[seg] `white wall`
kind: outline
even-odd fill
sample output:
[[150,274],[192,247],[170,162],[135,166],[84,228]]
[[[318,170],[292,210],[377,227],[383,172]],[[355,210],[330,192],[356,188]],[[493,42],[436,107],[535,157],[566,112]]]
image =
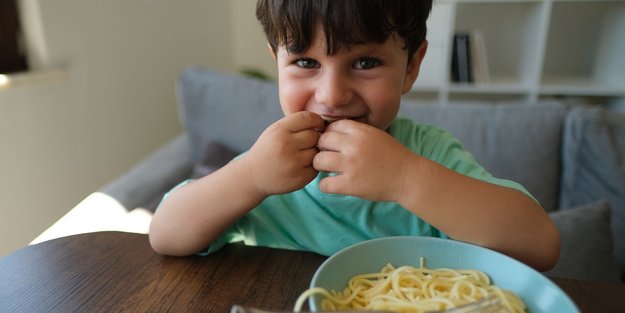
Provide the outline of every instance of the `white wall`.
[[256,1],[250,0],[231,1],[233,8],[233,21],[235,21],[233,29],[233,42],[234,68],[238,70],[249,68],[260,70],[272,77],[277,78],[277,70],[268,48],[266,38],[262,29],[256,18],[255,13]]
[[[228,71],[236,70],[242,62],[235,62],[234,47],[246,42],[245,37],[233,43],[232,32],[248,35],[244,28],[257,26],[249,35],[260,34],[258,26],[250,23],[248,12],[236,11],[250,8],[252,20],[255,1],[239,0],[234,2],[217,0],[22,0],[36,3],[40,10],[47,65],[67,70],[67,78],[0,90],[0,257],[28,243],[86,196],[125,171],[181,131],[175,102],[174,83],[181,70],[188,65],[198,65]],[[249,20],[240,25],[234,19],[241,15]]]

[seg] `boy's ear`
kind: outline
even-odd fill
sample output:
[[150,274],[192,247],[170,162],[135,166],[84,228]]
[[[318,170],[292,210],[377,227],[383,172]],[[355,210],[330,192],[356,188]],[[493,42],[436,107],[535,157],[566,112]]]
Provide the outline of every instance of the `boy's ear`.
[[425,38],[417,50],[413,55],[410,62],[408,63],[406,72],[406,76],[404,81],[404,85],[402,90],[402,94],[407,93],[411,89],[419,74],[420,66],[426,53],[428,45],[428,42]]
[[270,53],[274,60],[277,60],[277,56],[275,51],[273,49],[269,43],[267,43],[267,46]]

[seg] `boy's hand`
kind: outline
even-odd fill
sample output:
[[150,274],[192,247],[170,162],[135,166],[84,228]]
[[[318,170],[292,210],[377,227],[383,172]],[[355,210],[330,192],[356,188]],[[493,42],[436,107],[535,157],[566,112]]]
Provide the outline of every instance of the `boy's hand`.
[[257,190],[265,196],[290,192],[302,188],[316,177],[318,172],[312,165],[314,156],[318,153],[317,144],[320,134],[324,127],[324,121],[318,114],[302,111],[285,117],[271,125],[262,133],[245,157],[250,166],[251,177]]
[[350,120],[339,120],[329,125],[319,139],[318,147],[321,151],[315,156],[313,164],[318,171],[336,172],[338,175],[327,177],[321,180],[319,188],[324,192],[350,195],[374,201],[397,201],[402,193],[408,166],[415,155],[386,132],[369,125]]

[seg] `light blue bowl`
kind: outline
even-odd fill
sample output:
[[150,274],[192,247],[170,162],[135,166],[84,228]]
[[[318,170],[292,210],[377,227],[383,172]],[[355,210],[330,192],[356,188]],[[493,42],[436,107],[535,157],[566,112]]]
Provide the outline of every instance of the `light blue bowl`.
[[[312,279],[311,287],[322,287],[329,290],[343,290],[347,285],[348,280],[355,275],[366,273],[379,272],[385,264],[391,262],[395,267],[406,265],[419,266],[420,258],[424,256],[426,268],[436,268],[475,269],[485,272],[498,287],[509,290],[520,296],[527,306],[529,313],[546,313],[557,312],[566,313],[579,311],[573,302],[558,286],[545,276],[526,265],[514,259],[500,253],[474,245],[451,240],[426,237],[417,237],[401,236],[376,239],[359,243],[341,250],[326,260],[317,270]],[[313,312],[321,311],[320,303],[322,296],[316,295],[309,300],[309,306]]]

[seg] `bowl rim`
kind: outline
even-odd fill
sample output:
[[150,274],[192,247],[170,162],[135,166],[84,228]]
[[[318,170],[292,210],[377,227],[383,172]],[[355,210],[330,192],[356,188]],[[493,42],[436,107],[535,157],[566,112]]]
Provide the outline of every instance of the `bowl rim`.
[[[579,308],[566,292],[560,288],[557,284],[541,273],[522,262],[500,252],[474,244],[450,239],[422,236],[409,236],[404,235],[400,236],[390,236],[371,239],[359,242],[341,249],[326,259],[316,270],[310,282],[309,288],[318,287],[318,281],[324,269],[336,260],[341,258],[346,254],[363,246],[375,245],[385,241],[408,241],[437,242],[446,245],[451,244],[466,248],[479,250],[484,253],[491,254],[514,264],[528,269],[535,274],[535,277],[540,284],[544,284],[558,291],[569,307],[574,308],[573,313],[580,313]],[[307,301],[311,312],[317,312],[322,311],[317,307],[315,299],[319,297],[312,296]],[[493,279],[492,274],[486,272],[487,275]]]

